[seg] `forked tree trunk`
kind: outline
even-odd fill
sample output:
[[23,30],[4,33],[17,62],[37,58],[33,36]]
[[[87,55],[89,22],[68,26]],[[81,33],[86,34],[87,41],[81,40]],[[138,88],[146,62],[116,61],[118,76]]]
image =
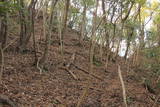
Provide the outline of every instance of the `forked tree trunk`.
[[124,25],[130,14],[134,4],[134,2],[131,2],[130,6],[127,12],[123,18],[123,9],[122,11],[123,5],[121,1],[121,33],[119,43],[118,41],[118,46],[116,50],[115,59],[115,61],[118,55],[119,51],[121,45],[120,45],[122,41],[122,37],[123,33]]
[[43,21],[44,27],[43,30],[44,28],[44,34],[46,35],[44,35],[46,38],[45,44],[45,48],[42,58],[41,57],[40,62],[38,62],[40,65],[42,70],[44,67],[44,65],[47,61],[49,48],[50,46],[50,40],[53,27],[53,15],[54,9],[58,1],[59,0],[54,0],[56,1],[52,1],[52,6],[51,4],[52,8],[51,6],[51,12],[49,18],[49,29],[50,30],[46,31],[46,26],[45,28],[46,21],[45,23],[46,19],[45,14],[44,14],[46,11],[42,11],[44,12],[43,14],[43,19],[44,17]]

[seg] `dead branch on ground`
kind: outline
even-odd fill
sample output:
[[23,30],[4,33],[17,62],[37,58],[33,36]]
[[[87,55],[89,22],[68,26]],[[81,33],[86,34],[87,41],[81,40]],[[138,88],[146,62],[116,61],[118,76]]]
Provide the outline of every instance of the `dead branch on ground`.
[[123,79],[121,72],[121,69],[119,64],[118,67],[118,72],[120,80],[122,86],[123,94],[123,98],[125,105],[125,107],[127,107],[127,100],[125,87]]
[[78,80],[77,76],[70,70],[71,64],[74,63],[75,59],[75,57],[76,53],[73,53],[72,57],[71,55],[71,60],[69,62],[65,67],[64,69],[69,73],[70,73],[75,80]]
[[5,50],[11,45],[16,42],[18,38],[13,39],[9,44],[8,44],[2,49]]
[[[88,74],[90,73],[86,70],[85,70],[82,68],[72,63],[73,66],[79,70],[87,74]],[[102,79],[96,75],[94,74],[90,74],[91,76],[99,80],[103,81],[103,79]]]

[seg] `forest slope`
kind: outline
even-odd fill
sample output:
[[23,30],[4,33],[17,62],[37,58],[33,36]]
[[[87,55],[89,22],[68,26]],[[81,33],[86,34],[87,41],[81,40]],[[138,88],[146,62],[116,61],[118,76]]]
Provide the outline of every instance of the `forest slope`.
[[[62,59],[60,52],[60,48],[58,36],[56,33],[51,36],[53,36],[50,48],[49,54],[49,58],[46,71],[41,74],[37,68],[33,65],[34,61],[33,60],[34,54],[31,40],[28,46],[28,51],[22,54],[15,51],[16,43],[8,48],[5,53],[5,67],[3,76],[2,80],[2,84],[0,84],[0,94],[6,95],[18,105],[20,105],[20,107],[33,105],[33,107],[75,107],[84,89],[87,85],[88,78],[91,82],[89,86],[89,91],[86,98],[83,102],[82,107],[123,107],[123,100],[121,84],[118,75],[118,68],[117,64],[113,62],[109,62],[107,72],[105,69],[105,57],[102,63],[96,63],[95,62],[93,72],[91,76],[87,73],[89,70],[89,41],[84,41],[84,45],[82,46],[79,45],[78,37],[77,33],[72,30],[68,30],[64,37],[64,62]],[[127,72],[127,66],[124,62],[122,58],[118,57],[118,63],[120,64],[126,88],[127,93],[127,102],[130,107],[150,107],[154,104],[154,100],[151,99],[152,94],[147,91],[143,86],[139,77],[136,77],[136,72],[133,71]],[[42,35],[42,29],[38,22],[36,24],[35,31],[37,41]],[[41,56],[44,49],[44,42],[39,43],[38,54],[39,58]],[[72,55],[75,55],[75,60],[70,66],[69,70],[65,66],[70,63]],[[76,76],[77,80],[68,72],[72,72]],[[96,44],[97,55],[99,54],[98,51],[99,46]]]

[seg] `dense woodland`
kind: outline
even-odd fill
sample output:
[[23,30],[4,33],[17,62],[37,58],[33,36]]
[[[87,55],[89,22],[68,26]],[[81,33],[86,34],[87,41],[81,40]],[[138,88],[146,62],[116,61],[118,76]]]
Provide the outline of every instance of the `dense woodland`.
[[0,0],[0,106],[9,107],[159,107],[160,105],[160,0]]

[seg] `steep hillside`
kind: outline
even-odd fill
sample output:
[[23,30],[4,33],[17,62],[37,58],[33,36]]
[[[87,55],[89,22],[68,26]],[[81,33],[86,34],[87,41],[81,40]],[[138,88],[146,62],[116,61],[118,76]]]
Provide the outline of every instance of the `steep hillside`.
[[[38,107],[75,107],[84,89],[87,85],[88,78],[91,82],[89,86],[89,91],[86,98],[83,102],[82,107],[124,107],[121,84],[118,74],[118,68],[117,64],[113,62],[109,62],[109,65],[107,71],[105,69],[105,56],[102,63],[94,64],[93,74],[89,75],[88,73],[89,69],[89,41],[84,41],[84,45],[82,46],[78,44],[78,35],[72,30],[68,30],[64,37],[64,62],[62,59],[60,52],[60,46],[57,32],[52,35],[51,46],[49,50],[49,60],[47,64],[47,70],[41,74],[40,73],[36,66],[33,65],[34,61],[34,54],[32,46],[32,40],[28,46],[28,51],[22,54],[15,51],[16,43],[8,48],[5,52],[5,65],[4,72],[2,80],[2,84],[0,84],[0,94],[7,96],[20,107]],[[149,93],[147,89],[145,89],[140,78],[137,75],[135,71],[131,70],[127,73],[127,66],[124,62],[122,58],[117,58],[120,60],[116,63],[120,63],[123,78],[125,83],[127,97],[127,101],[130,107],[151,107],[154,103],[154,94]],[[36,40],[38,41],[42,34],[42,29],[39,23],[36,23]],[[44,42],[40,42],[38,48],[38,56],[41,57],[44,49]],[[97,51],[100,46],[96,45]],[[74,59],[72,63],[73,56]],[[72,76],[71,71],[73,74]]]

